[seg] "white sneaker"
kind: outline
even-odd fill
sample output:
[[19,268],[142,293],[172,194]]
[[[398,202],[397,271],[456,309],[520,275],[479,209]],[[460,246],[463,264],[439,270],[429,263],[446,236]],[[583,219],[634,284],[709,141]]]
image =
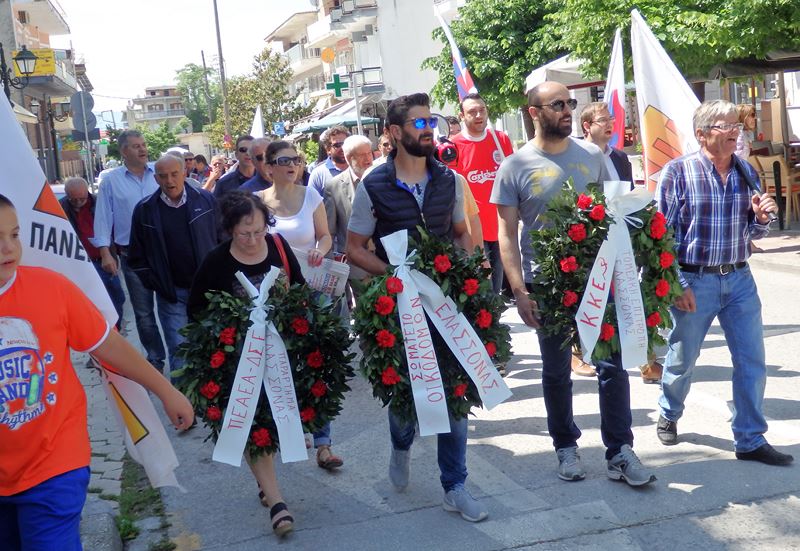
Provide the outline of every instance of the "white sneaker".
[[463,519],[472,522],[478,522],[488,517],[488,512],[484,506],[478,501],[461,485],[457,485],[444,494],[443,507],[445,511],[460,513]]

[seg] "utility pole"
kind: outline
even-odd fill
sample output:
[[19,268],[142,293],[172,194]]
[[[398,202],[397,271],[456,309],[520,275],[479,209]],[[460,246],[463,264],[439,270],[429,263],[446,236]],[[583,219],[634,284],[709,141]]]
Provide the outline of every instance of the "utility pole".
[[208,79],[207,68],[204,55],[204,51],[201,50],[201,56],[204,73],[203,72],[204,80],[204,88],[207,106],[207,114],[209,122],[213,123],[214,121],[211,102],[211,96],[210,96]]
[[223,107],[225,133],[226,137],[231,138],[231,129],[229,111],[227,96],[227,89],[224,68],[224,60],[223,56],[219,23],[217,4],[217,0],[213,0],[214,14],[218,49],[219,65],[220,79]]

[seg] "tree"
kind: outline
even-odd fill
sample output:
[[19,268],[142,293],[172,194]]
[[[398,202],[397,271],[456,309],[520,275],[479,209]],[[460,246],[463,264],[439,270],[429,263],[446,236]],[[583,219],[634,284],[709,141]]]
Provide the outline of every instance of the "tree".
[[[205,69],[201,66],[190,62],[176,72],[176,80],[178,92],[182,95],[187,118],[191,121],[193,130],[197,132],[202,132],[205,125],[211,122],[209,118],[209,113],[214,113],[221,104],[221,96],[218,73],[213,67]],[[208,80],[208,96],[206,95],[205,82],[206,76]]]
[[147,126],[142,126],[137,129],[142,133],[147,145],[150,159],[152,160],[156,159],[163,154],[169,148],[176,145],[178,142],[176,135],[169,127],[166,121],[163,121],[156,130],[150,130]]
[[547,28],[567,50],[586,62],[581,70],[588,77],[604,77],[608,66],[613,35],[617,27],[622,28],[626,54],[626,74],[632,75],[629,38],[631,22],[630,11],[637,8],[680,70],[687,77],[705,78],[713,66],[737,59],[750,57],[763,58],[767,52],[775,50],[797,50],[800,46],[800,21],[798,0],[707,0],[703,2],[688,0],[625,0],[621,2],[609,0],[562,0],[557,9],[547,16]]
[[[562,51],[560,45],[542,32],[544,17],[549,11],[548,3],[525,0],[469,0],[459,11],[459,18],[452,22],[451,29],[461,54],[465,58],[476,85],[490,112],[496,116],[504,113],[516,111],[525,104],[524,90],[526,77],[532,69],[557,57]],[[443,50],[438,56],[424,60],[422,67],[435,69],[439,75],[439,80],[430,92],[434,100],[443,104],[449,102],[458,103],[450,48],[441,29],[437,27],[432,35],[443,43]]]
[[[309,113],[311,108],[298,107],[293,104],[293,98],[289,94],[287,86],[292,72],[285,57],[277,53],[266,47],[260,54],[254,56],[252,72],[245,76],[235,77],[227,80],[228,100],[233,139],[238,135],[249,133],[257,105],[261,106],[265,130],[271,129],[274,122],[295,120]],[[224,135],[224,122],[221,106],[217,111],[216,121],[209,126],[210,138],[214,145],[221,146]]]
[[117,160],[121,160],[121,155],[119,150],[118,141],[118,137],[122,130],[113,128],[111,125],[106,125],[106,129],[108,142],[107,149],[107,154],[106,156]]

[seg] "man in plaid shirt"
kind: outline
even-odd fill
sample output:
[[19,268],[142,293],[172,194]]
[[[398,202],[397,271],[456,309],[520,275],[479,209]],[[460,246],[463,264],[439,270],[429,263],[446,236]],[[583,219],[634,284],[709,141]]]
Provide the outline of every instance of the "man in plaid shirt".
[[674,323],[663,373],[657,434],[663,445],[677,444],[677,422],[684,410],[684,403],[690,389],[692,373],[704,339],[714,318],[718,318],[733,360],[733,400],[735,408],[732,423],[736,459],[758,461],[772,465],[787,465],[793,461],[793,456],[776,451],[764,438],[767,426],[762,410],[766,371],[760,299],[747,260],[750,254],[749,241],[766,236],[769,228],[769,213],[777,211],[777,205],[769,195],[750,191],[758,182],[756,173],[748,163],[737,161],[734,155],[738,134],[742,131],[734,104],[720,100],[703,103],[694,113],[693,124],[700,151],[675,159],[664,167],[656,194],[659,208],[674,229],[683,295],[676,300],[672,310]]

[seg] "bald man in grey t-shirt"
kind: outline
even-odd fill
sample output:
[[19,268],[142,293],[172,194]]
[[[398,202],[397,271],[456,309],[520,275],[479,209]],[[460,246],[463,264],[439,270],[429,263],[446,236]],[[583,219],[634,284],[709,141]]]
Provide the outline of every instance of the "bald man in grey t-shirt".
[[[572,178],[576,189],[581,192],[590,183],[601,183],[610,179],[601,150],[594,145],[571,138],[572,112],[578,105],[563,85],[546,81],[534,88],[528,95],[529,112],[534,122],[536,134],[533,140],[503,162],[499,168],[490,200],[498,206],[499,226],[498,236],[504,269],[515,298],[518,311],[524,323],[531,327],[540,328],[542,323],[534,301],[529,298],[522,272],[518,231],[520,218],[523,223],[523,253],[527,282],[531,282],[532,247],[529,232],[541,226],[541,216],[546,210],[549,202],[567,179]],[[553,441],[559,464],[557,476],[566,481],[584,480],[586,474],[578,452],[578,443],[581,433],[574,420],[572,406],[571,349],[562,345],[570,335],[558,334],[552,335],[539,330],[537,334],[542,362],[542,387],[547,415],[548,431]],[[623,480],[631,486],[643,486],[656,480],[655,475],[642,464],[634,452],[628,374],[622,367],[619,353],[595,363],[600,407],[602,441],[606,447],[607,477],[617,480]]]

